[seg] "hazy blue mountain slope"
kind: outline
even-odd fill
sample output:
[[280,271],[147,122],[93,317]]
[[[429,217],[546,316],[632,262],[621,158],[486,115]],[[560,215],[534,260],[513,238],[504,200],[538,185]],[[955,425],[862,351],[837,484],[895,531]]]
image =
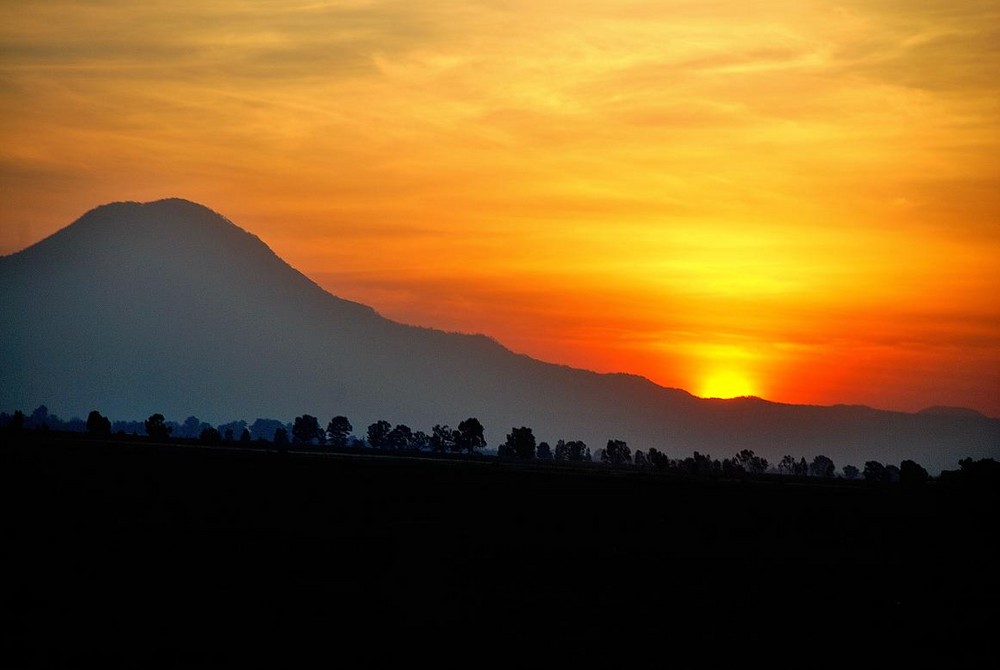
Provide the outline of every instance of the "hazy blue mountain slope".
[[192,414],[213,422],[261,417],[290,418],[308,412],[326,421],[337,413],[350,417],[358,433],[380,417],[429,432],[432,425],[478,416],[486,427],[489,445],[495,446],[513,426],[531,425],[539,440],[584,439],[595,452],[610,438],[626,439],[634,449],[656,447],[675,457],[697,450],[723,458],[746,446],[776,461],[784,453],[808,457],[824,452],[840,465],[875,459],[893,463],[911,457],[932,470],[955,467],[958,457],[996,456],[1000,450],[1000,421],[963,413],[901,414],[860,407],[812,407],[781,405],[754,399],[708,401],[628,375],[603,375],[540,362],[512,352],[486,337],[448,333],[391,322],[365,306],[332,296],[279,258],[257,238],[199,204],[175,199],[146,203],[116,203],[97,208],[58,233],[21,252],[0,259],[0,409],[29,411],[42,402],[61,415],[83,415],[95,408],[115,418],[142,418],[155,411],[179,420]]

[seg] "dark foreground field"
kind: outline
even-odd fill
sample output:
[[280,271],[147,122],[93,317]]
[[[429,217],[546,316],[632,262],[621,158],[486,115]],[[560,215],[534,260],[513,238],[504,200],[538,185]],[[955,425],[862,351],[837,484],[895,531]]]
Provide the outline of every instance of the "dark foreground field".
[[784,482],[697,482],[639,473],[586,472],[474,462],[306,455],[69,440],[56,437],[3,444],[3,659],[7,667],[401,666],[408,665],[669,667],[722,667],[737,659],[802,667],[911,661],[950,668],[991,665],[1000,613],[995,492],[933,485],[910,491],[899,487],[823,486]]

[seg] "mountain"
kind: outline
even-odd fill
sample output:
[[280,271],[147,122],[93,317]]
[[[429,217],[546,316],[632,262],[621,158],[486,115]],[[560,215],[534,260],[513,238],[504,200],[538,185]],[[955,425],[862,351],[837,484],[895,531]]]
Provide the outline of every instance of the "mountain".
[[933,406],[919,410],[919,414],[947,416],[954,416],[975,417],[982,418],[986,416],[980,412],[973,409],[962,407],[940,406]]
[[0,258],[0,410],[31,409],[43,402],[60,414],[84,415],[95,408],[115,418],[143,418],[156,411],[179,421],[192,414],[212,422],[269,417],[287,420],[307,412],[326,422],[335,414],[347,415],[361,435],[368,424],[382,418],[428,432],[435,423],[455,424],[474,415],[486,426],[487,443],[495,447],[514,426],[530,426],[539,440],[582,439],[595,451],[612,438],[626,440],[633,449],[657,448],[676,458],[696,450],[721,458],[747,447],[775,462],[785,453],[808,458],[823,452],[839,466],[872,459],[894,464],[909,457],[933,471],[955,467],[960,457],[1000,457],[1000,420],[954,413],[909,414],[846,406],[823,407],[776,404],[755,398],[704,400],[633,375],[596,373],[542,362],[512,352],[486,336],[449,333],[400,324],[381,317],[371,308],[333,296],[279,258],[260,240],[209,209],[182,199],[146,203],[122,202],[99,206],[56,234],[16,254]]

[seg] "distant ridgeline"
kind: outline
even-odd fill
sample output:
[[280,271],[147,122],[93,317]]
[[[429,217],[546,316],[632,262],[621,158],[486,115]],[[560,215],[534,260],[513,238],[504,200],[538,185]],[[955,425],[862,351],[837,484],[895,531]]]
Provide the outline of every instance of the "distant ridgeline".
[[[922,413],[893,412],[860,406],[789,405],[756,398],[706,399],[629,374],[606,374],[549,363],[518,354],[485,335],[451,333],[394,322],[367,306],[333,295],[280,258],[263,241],[209,208],[182,199],[120,203],[99,206],[43,241],[0,259],[0,408],[29,408],[44,404],[81,417],[95,408],[110,417],[144,417],[154,410],[174,419],[197,413],[218,420],[236,416],[286,417],[335,411],[372,431],[342,432],[350,444],[423,451],[483,453],[488,442],[499,457],[592,461],[655,467],[677,462],[692,471],[803,472],[803,461],[826,456],[849,478],[871,458],[898,466],[911,459],[936,475],[963,458],[1000,458],[1000,420],[965,410],[937,407]],[[275,441],[283,430],[289,441],[318,446],[321,431],[307,438],[308,428],[272,419],[211,425],[192,417],[177,424],[163,421],[172,439],[221,440]],[[62,423],[36,409],[23,423],[85,431],[89,417]],[[142,435],[146,421],[112,422],[107,432]],[[463,443],[477,432],[453,423],[472,416],[483,426],[482,443]],[[821,460],[813,469],[822,475],[832,467]],[[698,451],[691,461],[666,458]],[[702,454],[734,454],[721,462]]]
[[252,422],[237,420],[214,426],[191,415],[182,422],[168,420],[159,412],[143,420],[111,420],[94,409],[86,420],[76,417],[64,421],[42,404],[28,415],[19,410],[0,413],[0,431],[8,435],[24,437],[77,433],[91,440],[125,440],[139,438],[154,444],[184,443],[196,445],[306,451],[357,452],[370,451],[389,454],[492,458],[508,462],[617,468],[701,478],[752,478],[793,477],[824,481],[858,481],[920,485],[934,480],[1000,484],[1000,463],[990,457],[976,460],[969,457],[958,460],[959,470],[944,470],[939,477],[931,477],[924,467],[912,460],[903,460],[899,465],[866,459],[861,467],[848,463],[839,468],[832,459],[820,453],[810,460],[788,454],[775,464],[746,448],[721,460],[695,451],[690,457],[671,458],[655,448],[632,451],[624,440],[611,439],[592,455],[590,447],[580,440],[558,440],[555,445],[537,441],[530,426],[512,427],[504,442],[491,449],[485,442],[483,425],[473,416],[461,422],[456,429],[438,423],[428,433],[383,420],[370,424],[363,435],[356,435],[348,417],[334,416],[324,430],[318,418],[306,413],[289,422],[260,417]]

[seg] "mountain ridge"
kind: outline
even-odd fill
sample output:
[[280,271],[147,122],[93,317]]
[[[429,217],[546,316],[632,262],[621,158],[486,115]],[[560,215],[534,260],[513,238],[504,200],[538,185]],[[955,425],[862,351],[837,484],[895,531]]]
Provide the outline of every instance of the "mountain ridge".
[[0,258],[0,308],[4,312],[0,408],[32,407],[42,403],[81,415],[94,408],[115,416],[146,416],[155,411],[178,418],[194,414],[218,423],[235,418],[348,415],[358,433],[378,418],[428,431],[434,423],[456,424],[468,416],[478,416],[487,427],[487,441],[495,446],[513,426],[532,426],[539,440],[584,439],[594,451],[610,439],[625,439],[635,449],[657,448],[677,457],[697,450],[723,456],[748,447],[776,461],[783,453],[809,455],[824,451],[836,461],[867,456],[874,460],[912,458],[928,467],[952,467],[959,457],[996,455],[1000,441],[1000,421],[983,416],[897,413],[871,408],[788,405],[757,398],[706,400],[628,373],[600,373],[542,361],[511,351],[487,335],[448,332],[391,321],[372,308],[331,294],[278,256],[256,236],[201,204],[173,197],[148,203],[118,202],[92,209],[72,224],[24,250]]

